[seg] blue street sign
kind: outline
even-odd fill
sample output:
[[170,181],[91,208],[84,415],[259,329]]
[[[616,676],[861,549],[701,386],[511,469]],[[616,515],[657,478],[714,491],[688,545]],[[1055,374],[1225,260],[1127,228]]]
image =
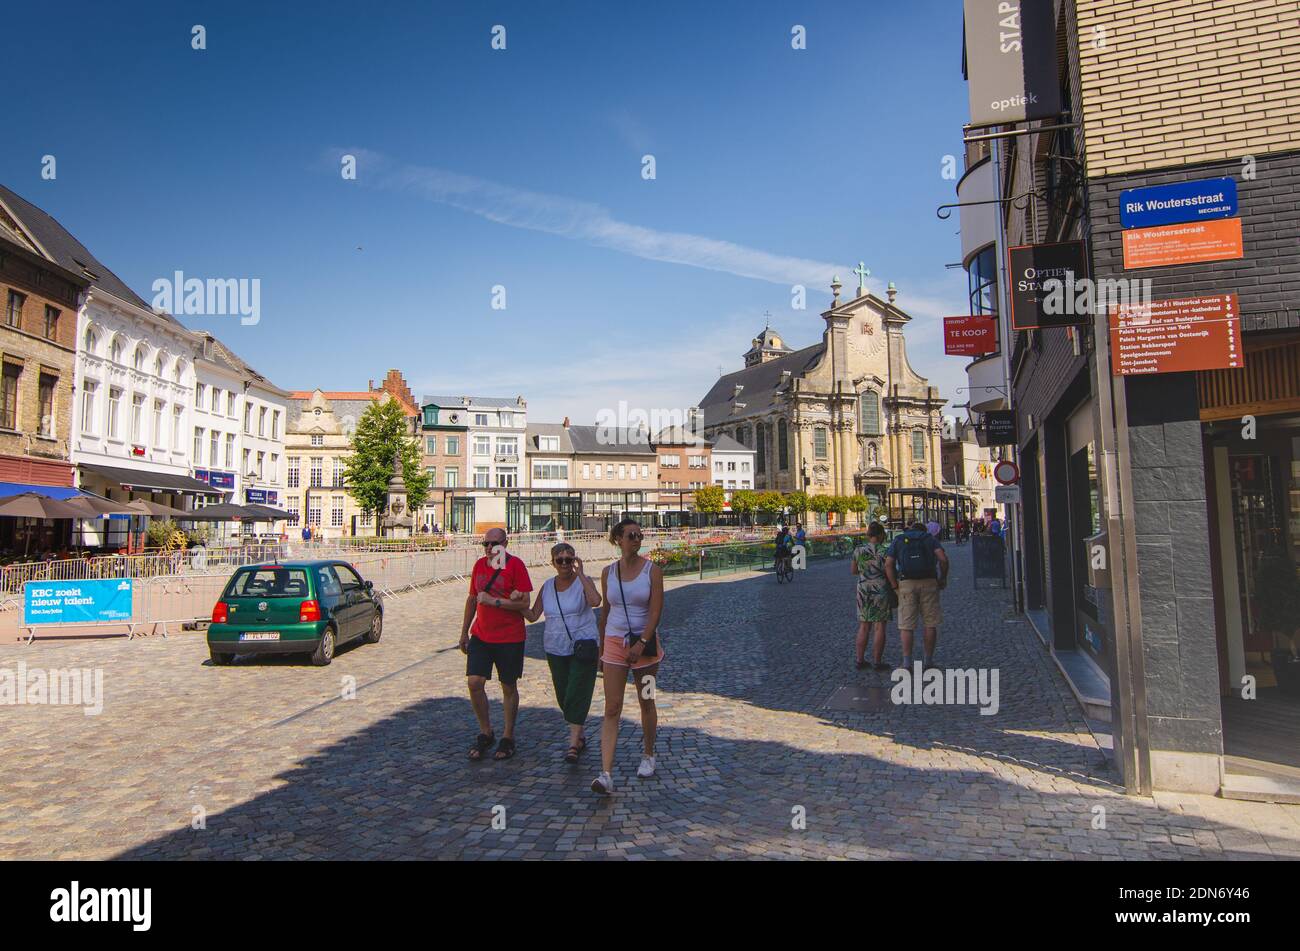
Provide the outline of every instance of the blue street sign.
[[131,579],[98,579],[71,581],[29,581],[24,584],[24,623],[28,625],[77,622],[81,623],[128,620],[132,617],[133,583]]
[[1238,200],[1235,180],[1231,178],[1217,178],[1124,190],[1119,197],[1122,228],[1138,228],[1230,217],[1238,214]]

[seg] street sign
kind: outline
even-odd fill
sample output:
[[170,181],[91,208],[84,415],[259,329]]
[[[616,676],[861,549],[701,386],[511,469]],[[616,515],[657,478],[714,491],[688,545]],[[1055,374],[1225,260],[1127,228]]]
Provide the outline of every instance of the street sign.
[[1244,367],[1237,295],[1227,294],[1154,302],[1148,305],[1125,305],[1111,312],[1112,375],[1136,375]]
[[1062,112],[1057,55],[1055,4],[1050,0],[964,0],[964,33],[971,127],[1009,124],[1054,117]]
[[1021,489],[1019,485],[1003,485],[995,488],[995,500],[1001,504],[1018,504],[1021,500]]
[[986,437],[985,446],[1014,445],[1018,442],[1016,420],[1014,411],[1008,410],[991,410],[983,414],[984,426]]
[[1122,232],[1124,269],[1133,269],[1170,266],[1211,261],[1239,259],[1244,256],[1241,218],[1225,218],[1217,220],[1127,230]]
[[1017,464],[1011,460],[1001,460],[995,466],[993,472],[995,480],[1002,486],[1008,486],[1017,484],[1019,482],[1020,474]]
[[1125,190],[1121,192],[1120,201],[1121,224],[1123,228],[1138,228],[1231,217],[1238,213],[1237,183],[1231,178],[1215,178]]
[[996,322],[993,318],[975,315],[944,317],[944,331],[945,351],[946,355],[969,356],[978,356],[996,352],[998,348]]
[[1011,247],[1008,251],[1008,262],[1010,277],[1010,311],[1012,328],[1016,330],[1071,326],[1086,323],[1089,315],[1072,313],[1049,314],[1044,312],[1043,301],[1047,294],[1043,287],[1044,281],[1055,280],[1068,284],[1088,277],[1086,249],[1083,241],[1071,241],[1060,243]]

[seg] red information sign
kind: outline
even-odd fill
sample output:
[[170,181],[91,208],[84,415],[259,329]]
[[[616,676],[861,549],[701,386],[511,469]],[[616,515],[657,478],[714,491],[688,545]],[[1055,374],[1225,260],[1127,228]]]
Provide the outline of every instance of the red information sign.
[[1244,256],[1241,218],[1222,219],[1126,230],[1122,234],[1124,267],[1130,269],[1165,266],[1221,260],[1240,259]]
[[944,317],[944,329],[945,351],[946,355],[969,356],[977,356],[995,352],[998,350],[996,321],[992,318],[973,315]]
[[1149,305],[1126,305],[1111,312],[1112,367],[1114,375],[1132,375],[1243,367],[1244,361],[1236,294],[1229,294],[1154,302]]

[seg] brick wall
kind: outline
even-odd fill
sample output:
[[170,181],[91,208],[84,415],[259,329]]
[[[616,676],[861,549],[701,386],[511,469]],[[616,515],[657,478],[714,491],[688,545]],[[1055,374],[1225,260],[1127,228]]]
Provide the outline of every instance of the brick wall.
[[[68,293],[45,293],[32,282],[18,280],[7,265],[22,263],[6,255],[0,292],[0,363],[19,369],[16,418],[13,429],[0,429],[0,453],[56,459],[67,459],[71,425],[77,315],[74,287],[65,281],[57,282],[59,292],[72,292],[72,302],[67,301]],[[50,434],[43,435],[40,382],[43,375],[54,382]],[[9,324],[9,305],[11,289],[23,297],[16,327]],[[46,306],[56,308],[58,315],[52,338],[46,339]]]
[[1100,176],[1300,148],[1300,5],[1294,0],[1077,0],[1078,37],[1088,176]]

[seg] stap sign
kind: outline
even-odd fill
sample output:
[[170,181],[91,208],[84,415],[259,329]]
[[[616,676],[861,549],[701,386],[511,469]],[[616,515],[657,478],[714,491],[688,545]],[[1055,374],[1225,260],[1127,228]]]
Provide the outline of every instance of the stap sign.
[[944,317],[944,331],[945,351],[946,355],[965,356],[978,356],[996,352],[998,348],[996,321],[992,318],[975,315]]

